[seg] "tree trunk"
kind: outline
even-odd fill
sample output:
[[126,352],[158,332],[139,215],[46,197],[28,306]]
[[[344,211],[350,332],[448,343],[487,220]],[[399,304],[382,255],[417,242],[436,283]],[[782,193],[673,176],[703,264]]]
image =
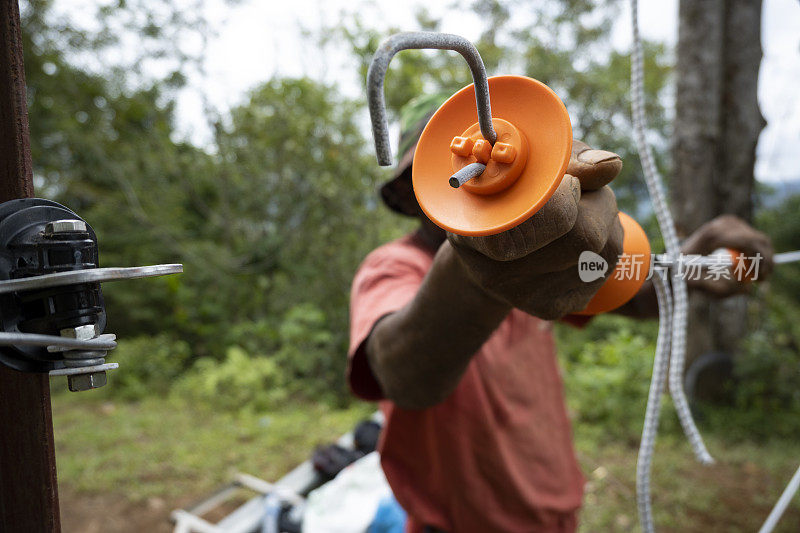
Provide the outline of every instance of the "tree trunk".
[[[672,187],[672,202],[679,234],[686,236],[717,215],[731,213],[747,220],[752,218],[752,200],[756,143],[765,122],[758,107],[757,84],[762,52],[760,36],[761,16],[761,0],[680,0],[677,61],[676,119],[673,150],[674,172]],[[690,325],[687,342],[688,364],[704,353],[723,352],[734,355],[746,327],[746,297],[737,297],[718,302],[697,294],[690,297]],[[713,398],[719,391],[718,386],[726,376],[711,373],[699,384],[698,391],[702,397]]]

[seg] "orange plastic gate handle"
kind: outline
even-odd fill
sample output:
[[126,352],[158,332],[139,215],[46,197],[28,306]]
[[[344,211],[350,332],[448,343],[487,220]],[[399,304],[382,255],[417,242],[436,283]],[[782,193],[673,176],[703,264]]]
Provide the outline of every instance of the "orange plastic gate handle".
[[614,270],[583,311],[575,314],[584,315],[593,315],[607,312],[615,309],[623,305],[636,295],[646,280],[650,270],[652,258],[650,244],[644,231],[634,219],[625,213],[619,212],[619,218],[624,231],[623,244],[623,254],[619,257]]
[[[551,89],[537,80],[520,76],[498,76],[487,79],[491,96],[492,124],[498,134],[494,146],[484,139],[478,126],[474,85],[469,85],[452,96],[436,111],[423,131],[416,149],[412,170],[413,187],[421,208],[432,221],[447,231],[468,236],[494,235],[515,227],[532,216],[551,198],[566,172],[572,149],[572,133],[569,115],[563,103]],[[625,231],[624,246],[626,255],[635,254],[638,261],[647,261],[640,276],[616,276],[616,270],[581,314],[594,314],[609,311],[627,302],[643,284],[650,268],[650,247],[643,230],[631,217],[619,214]],[[483,173],[457,188],[452,187],[447,177],[475,161],[487,165]]]
[[[431,220],[448,231],[463,235],[493,235],[514,227],[530,217],[547,202],[558,186],[566,170],[571,152],[572,134],[569,116],[563,103],[549,87],[533,79],[519,76],[497,76],[488,79],[492,105],[493,126],[499,130],[496,145],[502,143],[512,146],[516,154],[513,163],[505,163],[491,157],[491,145],[486,172],[457,189],[450,186],[448,177],[467,164],[485,157],[480,148],[486,146],[477,124],[477,110],[473,85],[464,88],[447,100],[432,117],[421,135],[414,157],[412,176],[415,194],[422,209]],[[473,140],[469,155],[463,157],[450,149],[456,137],[469,137]],[[495,186],[505,175],[516,171],[518,175]]]

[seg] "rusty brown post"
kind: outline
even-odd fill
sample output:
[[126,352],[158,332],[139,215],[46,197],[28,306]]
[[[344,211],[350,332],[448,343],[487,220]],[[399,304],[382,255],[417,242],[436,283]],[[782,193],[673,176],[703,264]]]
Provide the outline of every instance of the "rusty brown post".
[[[0,532],[60,532],[60,522],[49,382],[47,374],[21,373],[0,365]],[[19,9],[17,0],[0,0],[0,202],[33,196],[32,170]]]

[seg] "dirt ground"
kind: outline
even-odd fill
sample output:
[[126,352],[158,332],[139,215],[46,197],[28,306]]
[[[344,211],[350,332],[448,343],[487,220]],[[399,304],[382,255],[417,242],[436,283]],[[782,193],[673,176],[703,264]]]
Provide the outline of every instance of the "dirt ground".
[[[112,494],[84,495],[63,487],[60,493],[62,528],[65,533],[141,533],[170,533],[173,527],[168,516],[173,509],[191,505],[195,500],[190,497],[172,501],[155,497],[142,502],[134,503],[127,501],[122,496]],[[689,524],[679,529],[661,527],[666,532],[717,532],[750,531],[742,522],[759,522],[769,513],[770,505],[754,505],[753,496],[759,492],[763,474],[759,472],[735,472],[728,468],[713,467],[709,473],[721,484],[725,484],[717,508],[701,512],[694,510],[687,512]],[[776,531],[785,533],[800,531],[800,508],[796,505],[789,508],[783,517]],[[635,516],[619,515],[610,531],[628,532],[638,530]],[[236,506],[234,502],[207,516],[210,521],[215,522]],[[632,496],[633,487],[617,480],[621,496]],[[588,532],[587,528],[589,520],[584,520],[581,531]],[[592,505],[587,503],[584,512],[592,512]]]
[[[173,531],[174,524],[170,520],[171,510],[192,506],[199,498],[183,498],[172,500],[155,497],[150,498],[144,502],[131,502],[115,494],[83,495],[67,488],[61,488],[59,493],[61,512],[62,530],[66,533],[168,533]],[[236,496],[203,517],[215,524],[253,495],[249,493]]]
[[65,533],[105,533],[109,532],[130,533],[138,532],[159,533],[167,533],[172,531],[172,525],[169,519],[170,511],[183,505],[188,504],[189,500],[182,502],[169,501],[159,498],[151,498],[143,503],[133,503],[116,494],[88,495],[80,494],[62,486],[59,493],[61,513],[62,529]]

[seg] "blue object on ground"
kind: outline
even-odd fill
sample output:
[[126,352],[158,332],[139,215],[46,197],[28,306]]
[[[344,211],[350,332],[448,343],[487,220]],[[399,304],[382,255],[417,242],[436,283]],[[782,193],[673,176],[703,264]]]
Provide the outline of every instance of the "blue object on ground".
[[367,532],[368,533],[404,533],[407,515],[392,494],[381,500],[378,506],[374,519]]

